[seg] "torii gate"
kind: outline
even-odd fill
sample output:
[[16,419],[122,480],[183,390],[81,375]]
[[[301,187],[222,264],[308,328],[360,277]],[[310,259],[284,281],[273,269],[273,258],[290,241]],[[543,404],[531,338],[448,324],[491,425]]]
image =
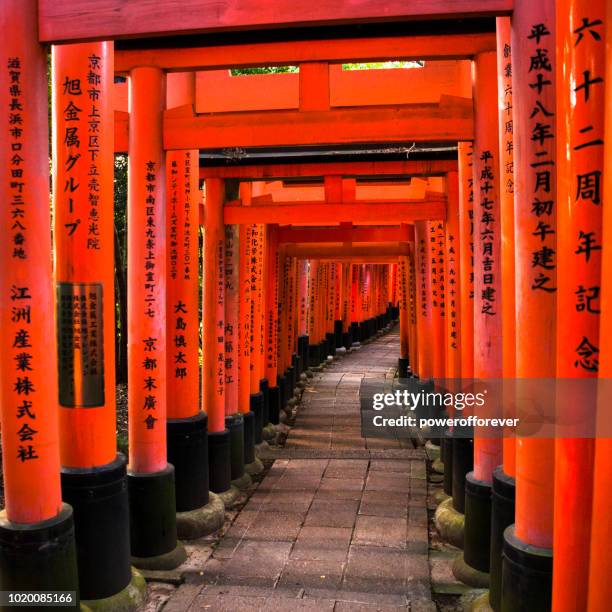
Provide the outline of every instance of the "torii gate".
[[[196,0],[175,4],[109,2],[101,9],[94,2],[62,2],[61,6],[52,0],[19,2],[6,0],[0,12],[2,31],[8,34],[1,64],[8,69],[1,74],[3,104],[21,106],[30,120],[22,129],[7,115],[11,147],[3,146],[0,166],[22,174],[6,175],[2,188],[7,233],[14,239],[6,242],[4,257],[14,265],[2,266],[3,345],[18,349],[23,341],[33,370],[22,370],[15,381],[4,373],[15,364],[9,360],[2,363],[3,447],[6,460],[7,518],[1,523],[2,579],[11,588],[40,587],[72,589],[76,582],[70,509],[61,505],[59,472],[60,455],[53,398],[58,396],[54,377],[42,373],[55,371],[54,352],[42,347],[54,347],[52,317],[47,316],[52,304],[48,210],[45,205],[25,210],[20,204],[27,199],[47,203],[47,170],[45,55],[39,41],[61,43],[267,26],[275,22],[302,26],[368,21],[370,19],[429,19],[434,15],[452,19],[458,17],[507,15],[515,8],[512,32],[497,46],[497,59],[492,48],[473,47],[483,43],[463,35],[461,44],[453,47],[451,40],[441,42],[441,48],[454,57],[475,57],[476,117],[472,125],[469,118],[469,109],[459,101],[425,105],[412,115],[408,104],[398,114],[403,135],[416,141],[445,135],[450,140],[475,140],[472,154],[473,183],[460,181],[458,230],[469,245],[470,207],[466,194],[473,189],[475,232],[471,242],[474,244],[474,298],[471,307],[461,308],[462,329],[473,325],[475,340],[472,347],[462,341],[461,374],[466,377],[472,365],[476,376],[513,375],[500,356],[506,349],[500,330],[512,324],[495,310],[500,291],[501,260],[513,259],[512,234],[501,236],[499,220],[486,215],[492,209],[502,217],[516,204],[516,310],[536,336],[516,334],[516,374],[519,376],[551,375],[540,363],[530,362],[538,341],[551,343],[556,336],[544,323],[555,319],[557,296],[547,292],[557,282],[549,250],[557,248],[562,269],[559,271],[558,300],[563,307],[558,314],[559,336],[571,332],[578,342],[558,347],[558,365],[552,374],[576,376],[576,368],[591,368],[589,376],[597,369],[593,356],[601,349],[602,363],[610,356],[598,342],[599,312],[574,308],[575,285],[608,291],[606,284],[599,287],[600,259],[595,253],[577,266],[575,243],[554,240],[557,222],[552,210],[556,195],[568,205],[559,208],[559,235],[584,223],[596,235],[609,224],[596,207],[586,212],[578,206],[587,202],[599,204],[601,184],[610,177],[603,173],[603,151],[608,153],[612,138],[585,149],[583,118],[592,133],[601,134],[611,106],[604,97],[603,72],[611,73],[606,61],[604,32],[612,17],[604,1],[556,3],[551,0],[535,4],[526,0],[458,1],[453,9],[441,0],[426,4],[391,2],[383,16],[378,2],[361,2],[358,8],[343,4],[320,8],[311,13],[308,8],[279,0],[272,7],[239,6],[243,10],[229,10],[220,18],[202,9]],[[521,605],[521,597],[551,605],[546,581],[551,573],[553,468],[556,471],[554,609],[596,609],[599,601],[606,601],[610,587],[605,572],[589,571],[588,552],[606,561],[610,551],[603,550],[606,528],[594,523],[591,537],[591,501],[588,494],[584,507],[572,506],[572,513],[565,513],[565,504],[575,497],[577,486],[590,492],[593,472],[593,448],[596,445],[604,463],[598,465],[596,499],[604,508],[606,496],[602,493],[609,461],[605,444],[568,440],[557,441],[557,456],[563,459],[553,467],[552,445],[529,440],[516,450],[511,445],[504,449],[502,476],[490,472],[502,462],[500,444],[476,438],[474,472],[468,483],[465,561],[474,569],[489,568],[486,522],[491,480],[498,493],[513,487],[512,476],[516,476],[517,511],[514,528],[502,542],[506,553],[516,563],[509,567],[503,594],[504,605]],[[377,142],[398,142],[397,130],[392,129],[392,113],[383,113],[381,129],[370,131],[367,121],[373,117],[369,110],[332,111],[320,88],[305,87],[326,75],[321,64],[344,57],[348,44],[338,43],[333,53],[318,41],[316,46],[326,49],[318,57],[312,47],[304,43],[285,61],[314,62],[303,71],[301,110],[275,113],[276,122],[252,128],[245,122],[263,120],[262,114],[255,111],[241,118],[233,114],[230,126],[224,118],[204,117],[182,106],[164,112],[164,68],[151,60],[129,66],[138,117],[132,117],[128,133],[120,125],[118,142],[122,133],[132,142],[130,156],[134,164],[132,200],[141,189],[152,196],[152,214],[139,217],[135,206],[132,226],[137,263],[143,263],[151,249],[160,260],[160,279],[164,279],[165,256],[162,243],[148,250],[142,235],[150,217],[163,218],[163,190],[153,169],[163,172],[164,148],[192,150],[205,135],[208,147],[357,142],[360,136]],[[87,515],[78,492],[91,490],[101,482],[123,488],[121,517],[126,516],[124,463],[116,458],[112,440],[88,450],[85,435],[62,439],[63,494],[73,493],[81,573],[83,559],[92,558],[80,531]],[[514,133],[522,155],[517,158],[517,197],[503,199],[495,170],[502,170],[498,158],[501,126],[513,120],[503,114],[512,110],[484,75],[503,74],[495,65],[507,66],[509,58],[502,54],[512,45],[514,47],[513,86],[515,94]],[[89,156],[99,147],[108,160],[113,147],[108,142],[111,131],[109,61],[112,62],[112,44],[91,42],[91,51],[71,67],[93,72],[106,99],[99,123],[107,141],[90,146]],[[144,476],[163,472],[166,500],[170,498],[164,434],[149,437],[143,427],[132,439],[131,449],[137,469],[131,476],[133,484]],[[108,544],[95,551],[97,559],[117,568],[109,579],[80,589],[94,600],[114,594],[113,588],[125,585],[130,573],[125,551],[119,551],[114,538],[96,522],[102,542],[105,537]],[[69,140],[65,144],[65,168],[57,167],[56,184],[65,184],[64,230],[79,237],[76,211],[90,215],[95,223],[94,207],[70,196],[80,177],[73,169]],[[103,378],[91,383],[99,391],[88,417],[78,402],[83,396],[81,387],[62,400],[72,406],[71,416],[62,415],[65,424],[90,419],[111,423],[113,413],[110,397],[102,401],[99,389],[107,384],[108,363]],[[216,204],[207,211],[207,230],[215,243],[208,248],[208,262],[221,263],[213,248],[224,242],[221,234],[224,195],[218,178],[210,178],[208,196]],[[416,220],[415,250],[417,271],[423,278],[435,278],[427,248],[428,236],[433,234],[440,245],[440,229],[423,220]],[[18,547],[15,525],[27,525],[28,540],[49,542],[51,529],[67,542],[61,552],[51,549],[48,557],[35,560]],[[551,108],[559,98],[557,122],[567,118],[568,133],[557,141],[565,153],[555,160],[554,152],[541,148],[556,136]],[[426,292],[416,291],[417,310],[425,313],[423,329],[434,338],[441,328],[438,322],[430,326],[434,314],[423,308],[432,296]],[[55,93],[63,102],[81,94],[75,84],[80,77],[64,73],[67,79]],[[419,355],[417,360],[423,372],[440,368],[439,355]],[[545,209],[532,209],[529,181],[535,178]],[[151,316],[151,325],[137,332],[161,330],[165,339],[165,317]],[[559,64],[568,71],[554,82],[553,49],[559,47]],[[553,165],[557,160],[564,168],[557,193],[554,171],[539,164]],[[531,564],[544,571],[544,580],[530,580],[527,569]],[[140,299],[159,298],[159,286],[144,288]],[[532,233],[538,219],[545,214],[546,227],[541,235]],[[16,228],[12,217],[16,207],[28,224]],[[310,136],[300,130],[311,112],[314,128]],[[469,168],[468,152],[460,147],[460,170]],[[84,277],[57,280],[76,285],[91,282]],[[18,420],[35,411],[36,427]],[[587,34],[569,26],[586,18]],[[397,55],[417,58],[418,46]],[[361,59],[390,55],[390,47]],[[7,414],[7,407],[20,403],[23,411]],[[151,418],[165,420],[165,409],[152,413]],[[209,355],[214,351],[215,338],[206,338]],[[330,120],[344,123],[336,131],[325,123]],[[163,542],[163,548],[176,546],[172,535]],[[132,495],[132,512],[144,498]],[[526,591],[516,592],[516,584],[525,579]],[[493,232],[492,248],[481,232]],[[122,518],[115,527],[125,534],[126,522]],[[89,288],[85,298],[93,300],[97,289]],[[294,128],[282,135],[287,120],[293,122]],[[470,266],[460,266],[459,275],[464,279]],[[208,312],[212,311],[214,296],[209,290]],[[61,275],[62,257],[59,247],[57,273]],[[29,318],[42,310],[47,320]],[[100,257],[100,270],[113,259]],[[491,262],[488,258],[490,247],[499,257]],[[174,508],[166,505],[163,516],[174,514]],[[112,183],[108,174],[99,180],[107,186]],[[456,120],[451,124],[442,118],[446,112]],[[11,91],[6,85],[12,80],[20,85]],[[535,253],[540,274],[533,273]],[[218,279],[222,275],[218,265],[212,268]],[[20,315],[11,309],[19,299]],[[218,132],[228,128],[227,142]],[[237,9],[238,0],[230,0],[231,9]],[[501,104],[498,117],[490,110]],[[21,397],[32,392],[35,402]],[[460,260],[464,262],[469,252],[461,251]],[[252,49],[242,49],[244,61]],[[150,344],[163,354],[163,345]],[[72,316],[65,309],[66,326]],[[70,248],[64,253],[70,263]],[[566,177],[577,178],[576,186]]]

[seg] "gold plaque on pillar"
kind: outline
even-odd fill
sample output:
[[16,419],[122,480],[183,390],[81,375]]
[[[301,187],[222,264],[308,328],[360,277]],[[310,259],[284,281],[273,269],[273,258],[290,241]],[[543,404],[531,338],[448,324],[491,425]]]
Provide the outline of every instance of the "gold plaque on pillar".
[[86,408],[103,406],[105,402],[104,390],[103,315],[103,285],[99,283],[75,283],[63,282],[57,284],[57,320],[59,404],[65,407],[82,407]]

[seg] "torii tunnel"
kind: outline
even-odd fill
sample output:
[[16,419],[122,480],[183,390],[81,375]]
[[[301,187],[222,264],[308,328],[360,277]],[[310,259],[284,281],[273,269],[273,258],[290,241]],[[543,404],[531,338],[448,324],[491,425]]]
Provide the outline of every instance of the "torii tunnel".
[[0,399],[1,417],[0,608],[108,610],[458,610],[604,612],[612,600],[612,425],[612,248],[612,210],[603,205],[612,186],[612,0],[312,0],[219,0],[0,0],[0,217]]

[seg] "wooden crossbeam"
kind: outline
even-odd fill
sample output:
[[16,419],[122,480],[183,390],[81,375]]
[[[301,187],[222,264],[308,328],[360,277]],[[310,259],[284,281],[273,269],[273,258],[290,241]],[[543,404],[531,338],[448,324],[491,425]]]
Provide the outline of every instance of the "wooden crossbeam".
[[279,243],[303,244],[326,243],[353,243],[372,242],[381,243],[414,241],[414,231],[412,226],[405,225],[400,227],[377,227],[373,228],[355,227],[311,228],[280,227],[278,233]]
[[411,223],[420,220],[438,220],[446,218],[446,198],[413,201],[339,204],[331,203],[309,202],[287,204],[281,203],[245,206],[229,203],[224,208],[224,223],[229,224],[275,223],[282,225],[296,224],[327,225],[335,223],[350,222],[357,224],[388,224]]
[[297,2],[293,0],[214,0],[131,0],[121,0],[38,0],[39,28],[40,42],[73,42],[85,40],[104,40],[251,29],[337,25],[371,22],[410,20],[457,19],[511,14],[513,5],[511,0],[387,0],[383,3],[379,0],[337,0],[333,2]]
[[440,104],[419,104],[388,107],[377,107],[338,109],[305,112],[291,111],[224,113],[209,115],[194,115],[190,106],[167,111],[164,115],[164,149],[171,150],[206,148],[286,146],[425,141],[436,141],[455,142],[473,139],[473,117],[471,100],[444,97]]
[[294,244],[286,245],[285,253],[290,256],[294,256],[303,259],[317,258],[318,259],[334,259],[338,257],[346,257],[350,258],[355,257],[396,257],[402,255],[409,255],[409,245],[406,243],[402,244],[398,244],[382,246],[337,246],[327,245],[314,247],[310,245]]
[[240,68],[275,65],[294,65],[304,62],[373,62],[389,60],[407,61],[416,60],[438,60],[471,58],[479,52],[495,50],[496,46],[495,33],[478,33],[474,34],[411,36],[400,37],[337,39],[321,41],[296,41],[200,47],[196,48],[178,48],[147,50],[118,50],[115,54],[115,72],[126,73],[134,67],[143,65],[159,67],[170,72]]
[[280,164],[234,166],[200,167],[200,179],[211,178],[239,178],[247,180],[296,178],[298,177],[311,178],[329,175],[336,175],[348,177],[373,176],[441,176],[447,173],[457,170],[457,160],[406,160],[404,161],[344,162]]

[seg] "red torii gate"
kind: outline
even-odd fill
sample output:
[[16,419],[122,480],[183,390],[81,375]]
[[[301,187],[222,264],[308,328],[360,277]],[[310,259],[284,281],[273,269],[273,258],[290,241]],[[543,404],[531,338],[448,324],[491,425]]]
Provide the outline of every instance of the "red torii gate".
[[[239,27],[255,27],[272,23],[273,19],[269,14],[255,13],[247,11],[232,13],[223,16],[223,23],[215,22],[206,11],[197,10],[192,13],[188,11],[197,6],[192,2],[182,6],[182,12],[176,11],[174,15],[166,12],[167,7],[160,12],[159,7],[150,3],[136,5],[120,3],[109,3],[107,8],[111,11],[103,15],[90,3],[84,1],[65,3],[60,7],[50,0],[40,2],[40,36],[42,41],[71,41],[103,37],[110,38],[126,36],[176,33],[182,31],[187,20],[192,31],[207,31],[216,27],[227,29]],[[320,25],[328,20],[338,23],[366,20],[373,18],[396,19],[422,19],[432,15],[432,11],[438,11],[438,15],[447,17],[501,14],[508,14],[512,9],[512,4],[507,1],[496,1],[494,2],[458,2],[453,9],[449,9],[447,2],[431,2],[424,6],[421,2],[407,9],[403,3],[395,3],[387,16],[382,16],[378,13],[376,5],[370,2],[363,3],[357,14],[349,12],[343,3],[340,7],[327,7],[317,14],[310,13],[307,8],[290,6],[284,2],[273,3],[279,22],[287,23],[312,24]],[[23,7],[10,2],[5,2],[2,23],[8,33],[12,30],[7,24],[7,14],[16,22],[22,22],[27,18],[25,27],[17,28],[17,32],[30,32],[30,39],[11,39],[9,46],[10,57],[24,56],[29,61],[34,57],[33,69],[27,76],[33,80],[27,82],[24,91],[29,100],[42,101],[44,76],[42,57],[39,47],[35,44],[36,34],[30,26],[35,22],[35,3],[30,3]],[[515,34],[521,36],[516,47],[528,51],[538,42],[532,38],[528,48],[522,46],[529,37],[531,25],[536,22],[547,26],[548,34],[556,28],[551,19],[551,9],[555,9],[553,2],[546,2],[533,8],[533,12],[527,11],[525,2],[516,0],[517,8],[515,26]],[[189,126],[194,126],[200,135],[210,133],[224,123],[220,121],[207,121],[179,109],[166,115],[169,126],[173,121],[175,126],[183,130]],[[521,465],[519,460],[519,489],[529,482],[529,474],[534,473],[537,466],[538,453],[529,456],[525,455],[521,456],[519,451],[518,457],[525,462]],[[34,280],[34,273],[30,266],[9,271],[6,272],[7,276],[3,278],[3,284],[9,287],[13,281]],[[38,166],[35,166],[33,158],[27,159],[28,168],[37,172],[45,165],[43,151],[46,144],[39,133],[40,142],[36,143],[35,138],[28,135],[28,143],[37,149]],[[588,529],[588,522],[581,522],[578,527],[560,535],[560,544],[579,542],[584,533],[580,530]],[[480,170],[480,177],[489,160],[479,157],[486,151],[496,155],[495,147],[487,148],[488,142],[477,142],[477,155],[474,159],[474,166]],[[242,129],[233,131],[231,146],[242,146],[236,143],[244,142],[244,137],[250,137],[249,143],[262,142],[265,135],[247,134]],[[528,86],[523,73],[519,72],[515,85],[522,96],[523,104],[528,100],[526,107],[529,111]],[[168,144],[174,146],[186,146],[195,141],[190,134],[183,132],[181,139],[172,141],[170,134]],[[564,491],[571,489],[572,477],[576,474],[559,471],[558,476]],[[583,47],[578,54],[573,53],[569,59],[573,72],[579,72],[584,59],[581,54]],[[568,555],[561,555],[558,562],[561,569],[558,580],[562,580],[565,571],[572,565]],[[31,218],[33,224],[40,231],[40,235],[44,237],[48,220],[42,217]],[[33,116],[38,116],[39,126],[45,125],[40,110],[45,108],[44,104],[29,107]],[[336,113],[327,116],[337,118],[354,118],[359,123],[368,113],[353,113],[347,116]],[[60,508],[56,486],[55,491],[51,491],[47,502],[56,509]],[[572,602],[575,595],[581,606],[586,600],[586,594],[579,589],[566,600]],[[597,276],[590,267],[588,270],[580,270],[573,275],[578,279],[590,278],[589,274]],[[347,128],[344,132],[339,132],[337,138],[344,138],[348,141],[355,137],[355,130]],[[580,18],[579,10],[587,8],[578,2],[569,7],[576,20]],[[528,276],[528,256],[517,262],[518,269]],[[599,576],[596,586],[592,586],[593,592],[601,592],[603,588],[601,575],[593,573],[593,580]],[[521,123],[519,131],[519,138],[528,139],[529,135],[528,126]],[[572,442],[559,444],[560,452],[567,454],[572,452]],[[306,140],[298,134],[287,136],[290,142],[303,144]],[[49,279],[49,274],[44,265],[36,269],[42,280]],[[51,338],[50,322],[45,329],[40,328],[40,336]],[[564,593],[566,588],[571,591],[569,581],[558,584],[558,593]],[[602,123],[604,104],[598,104],[598,128]],[[47,447],[52,450],[54,446],[52,426],[45,432],[50,434],[50,443]],[[425,115],[434,118],[436,110],[430,107],[423,110]],[[522,526],[529,523],[528,511],[520,516]],[[599,3],[594,9],[604,17],[603,3]],[[596,47],[593,52],[597,54],[598,61],[603,62],[603,54]],[[43,194],[45,188],[39,185],[40,192],[38,200],[47,201]],[[572,39],[572,33],[562,30],[562,34],[568,41]],[[588,161],[601,165],[601,159],[588,157]],[[3,389],[3,398],[12,397],[9,389]],[[49,461],[44,467],[53,469],[53,456]],[[33,303],[36,299],[42,304],[47,303],[38,296],[32,296]],[[534,541],[530,541],[530,537],[523,541],[533,546],[539,546]],[[479,93],[492,101],[492,97],[484,90]],[[297,118],[296,113],[287,113],[284,118]],[[493,130],[487,129],[485,135],[488,139],[492,135]],[[598,220],[594,217],[587,220],[597,226]],[[156,125],[156,134],[161,133],[163,126]],[[481,197],[476,206],[481,206],[486,197]],[[476,333],[483,338],[483,328],[479,328]],[[588,564],[581,564],[581,569],[586,573]],[[43,511],[37,519],[48,518]],[[385,132],[379,132],[377,137],[384,138]],[[190,20],[183,19],[187,11],[190,16]],[[416,127],[407,120],[405,126]],[[462,105],[454,105],[458,113]],[[240,14],[244,16],[237,19],[231,17]],[[258,114],[252,114],[250,118],[258,118]],[[481,185],[475,185],[476,190],[484,187]],[[578,137],[572,132],[572,137],[575,141]],[[38,520],[32,520],[32,524],[37,525]],[[562,299],[568,300],[568,292]],[[583,328],[577,325],[573,331]],[[12,448],[10,441],[5,447]],[[40,473],[35,474],[40,482]],[[524,53],[524,59],[528,58],[528,53]],[[570,127],[580,129],[572,123]],[[533,325],[537,328],[537,321],[533,321]],[[585,469],[589,472],[590,466],[586,465]],[[584,580],[580,580],[576,583],[584,584]],[[455,132],[447,133],[450,138]],[[161,144],[155,148],[161,151]],[[7,487],[12,483],[7,479]],[[486,63],[483,59],[480,68]],[[55,518],[59,515],[59,510],[57,515],[50,514]],[[136,17],[139,21],[130,21]],[[543,532],[545,537],[551,534]],[[324,122],[322,115],[318,118]],[[566,248],[566,256],[570,251]],[[324,113],[327,111],[312,111]],[[174,5],[170,9],[177,9]],[[420,229],[425,229],[422,224]],[[524,290],[522,286],[518,290]],[[528,490],[524,487],[523,492]],[[520,117],[522,123],[524,118]],[[279,142],[275,140],[272,144]],[[488,57],[487,62],[491,63]],[[609,18],[609,14],[604,16]],[[7,324],[7,329],[11,326]],[[588,456],[583,458],[588,460]]]

